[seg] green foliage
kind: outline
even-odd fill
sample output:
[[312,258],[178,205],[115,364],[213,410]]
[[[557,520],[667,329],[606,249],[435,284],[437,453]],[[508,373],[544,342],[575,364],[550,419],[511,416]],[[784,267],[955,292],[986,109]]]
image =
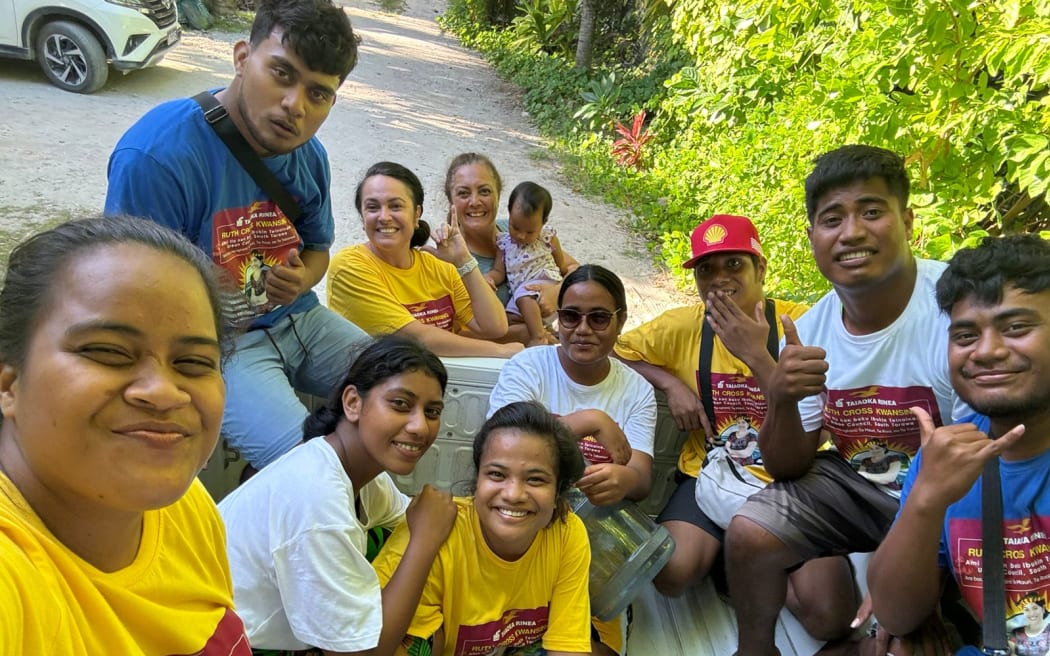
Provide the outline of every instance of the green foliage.
[[510,44],[512,48],[525,51],[536,49],[568,58],[574,55],[576,39],[572,23],[574,15],[575,3],[568,0],[522,0],[518,8],[520,13],[513,21],[514,40]]
[[[553,138],[586,188],[632,209],[663,262],[674,271],[688,255],[688,234],[697,222],[716,212],[747,214],[758,224],[770,262],[767,288],[778,296],[812,300],[827,289],[808,253],[802,183],[816,155],[845,143],[871,143],[904,154],[913,183],[912,203],[916,211],[915,248],[920,255],[941,259],[991,233],[1050,230],[1046,192],[1050,184],[1050,0],[650,0],[631,10],[621,2],[599,3],[606,15],[600,44],[624,39],[644,46],[646,56],[636,57],[627,49],[606,48],[601,70],[592,81],[581,78],[561,55],[517,49],[505,35],[473,27],[456,33],[475,40],[502,73],[526,89],[526,106],[544,132]],[[651,118],[643,171],[616,165],[608,125],[636,116],[643,109]],[[634,35],[642,23],[652,29]]]
[[620,103],[621,88],[617,85],[614,71],[606,75],[588,81],[587,88],[580,92],[579,96],[586,102],[572,117],[579,120],[586,129],[592,132],[605,130],[613,126]]
[[[1045,208],[1045,203],[1031,203],[1050,185],[1050,154],[1045,136],[1050,130],[1046,93],[1050,75],[1050,3],[1045,0],[1002,0],[998,2],[863,0],[850,1],[742,0],[731,5],[711,0],[681,0],[675,4],[673,23],[676,36],[693,54],[695,65],[667,81],[671,95],[661,109],[681,128],[689,147],[717,154],[718,167],[700,167],[697,172],[720,174],[692,196],[701,208],[736,201],[757,220],[765,241],[780,255],[806,248],[796,221],[783,221],[802,212],[800,183],[813,156],[843,143],[862,142],[885,146],[905,155],[913,178],[914,203],[919,217],[916,244],[920,254],[941,258],[987,234],[1003,230],[1002,218],[1021,202]],[[814,273],[782,271],[784,260],[771,256],[772,270],[783,293],[809,298],[823,286]],[[753,186],[762,188],[767,198],[745,201]],[[729,161],[738,157],[756,160],[777,170],[764,170],[754,162]],[[1029,229],[1046,219],[1030,215]],[[734,146],[742,143],[750,145],[746,154]]]

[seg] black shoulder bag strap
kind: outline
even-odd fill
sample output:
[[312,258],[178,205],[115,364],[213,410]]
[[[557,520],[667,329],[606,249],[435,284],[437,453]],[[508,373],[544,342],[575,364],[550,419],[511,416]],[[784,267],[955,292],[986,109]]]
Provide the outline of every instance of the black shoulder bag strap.
[[982,562],[983,584],[983,655],[988,656],[1008,656],[1011,652],[1008,646],[1006,631],[1005,588],[1003,558],[1002,513],[1003,515],[999,463],[999,458],[995,457],[985,463],[982,478]]
[[[706,311],[705,316],[701,319],[702,323],[698,369],[698,384],[702,403],[712,429],[715,429],[715,418],[710,378],[714,335],[713,330],[706,318]],[[779,352],[779,334],[777,329],[775,300],[765,299],[765,317],[769,327],[769,333],[767,339],[767,349],[774,361],[778,360]]]
[[246,141],[226,111],[211,92],[204,91],[192,97],[203,109],[206,121],[215,131],[245,170],[277,204],[288,219],[293,223],[301,217],[302,211],[297,201],[292,197]]

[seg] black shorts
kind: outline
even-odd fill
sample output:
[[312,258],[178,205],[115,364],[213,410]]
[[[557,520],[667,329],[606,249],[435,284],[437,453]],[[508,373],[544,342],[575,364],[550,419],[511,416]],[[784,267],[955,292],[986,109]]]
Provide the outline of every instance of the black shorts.
[[673,493],[656,520],[657,524],[669,521],[682,521],[696,526],[708,533],[720,542],[724,544],[725,531],[705,515],[696,502],[695,496],[696,478],[685,474],[680,471],[676,471],[675,478],[677,485]]

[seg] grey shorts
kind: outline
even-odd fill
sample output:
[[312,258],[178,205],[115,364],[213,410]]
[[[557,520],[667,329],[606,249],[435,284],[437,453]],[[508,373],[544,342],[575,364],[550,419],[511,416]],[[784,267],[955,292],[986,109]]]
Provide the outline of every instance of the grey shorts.
[[808,472],[801,478],[789,481],[775,481],[749,498],[737,513],[755,522],[780,539],[804,560],[827,556],[874,551],[888,532],[898,510],[898,501],[855,472],[849,464],[835,452],[820,452]]
[[695,490],[697,479],[676,470],[675,479],[678,485],[656,520],[657,524],[669,521],[682,521],[696,526],[713,536],[720,543],[724,543],[725,531],[705,515],[699,507],[695,498]]

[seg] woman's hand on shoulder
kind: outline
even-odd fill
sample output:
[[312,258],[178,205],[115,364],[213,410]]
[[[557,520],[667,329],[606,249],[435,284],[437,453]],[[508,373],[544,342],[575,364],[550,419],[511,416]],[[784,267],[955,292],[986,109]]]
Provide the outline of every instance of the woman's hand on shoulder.
[[436,551],[445,541],[452,529],[457,515],[457,509],[450,493],[438,489],[427,483],[412,500],[406,511],[406,520],[411,536],[410,541],[421,540]]

